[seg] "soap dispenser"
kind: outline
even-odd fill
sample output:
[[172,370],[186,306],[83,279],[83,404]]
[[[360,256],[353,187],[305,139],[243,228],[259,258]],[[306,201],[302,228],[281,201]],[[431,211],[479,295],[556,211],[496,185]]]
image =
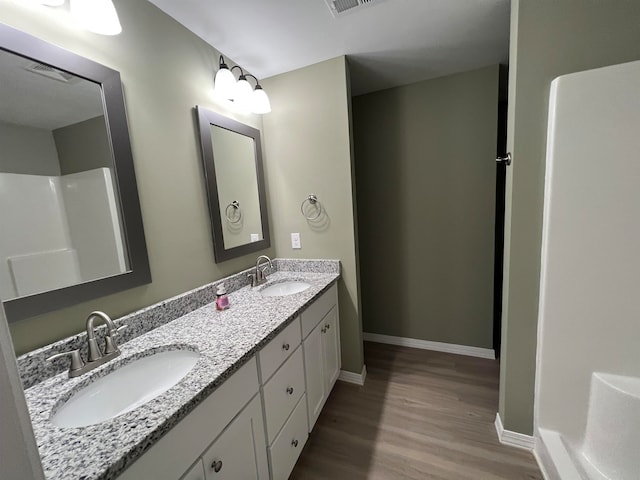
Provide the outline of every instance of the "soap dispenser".
[[218,285],[216,292],[216,309],[221,311],[226,309],[230,306],[224,283]]

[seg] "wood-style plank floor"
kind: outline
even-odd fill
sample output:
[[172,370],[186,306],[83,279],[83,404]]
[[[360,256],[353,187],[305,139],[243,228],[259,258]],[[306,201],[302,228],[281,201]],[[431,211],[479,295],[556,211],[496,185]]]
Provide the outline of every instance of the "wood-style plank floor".
[[499,365],[497,361],[366,342],[365,347],[365,361],[368,372],[364,388],[338,381],[324,409],[290,478],[303,480],[336,479],[362,480],[366,479],[511,480],[543,480],[532,454],[527,451],[502,445],[498,442],[494,426],[495,416],[498,406]]

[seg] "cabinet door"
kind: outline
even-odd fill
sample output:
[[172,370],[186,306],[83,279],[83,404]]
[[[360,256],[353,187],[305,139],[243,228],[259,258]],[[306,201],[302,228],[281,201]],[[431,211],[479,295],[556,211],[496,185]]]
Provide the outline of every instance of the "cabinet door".
[[203,455],[204,466],[207,480],[268,480],[268,466],[266,456],[266,444],[260,399],[257,395],[249,404],[228,426]]
[[339,327],[337,313],[337,307],[334,307],[323,320],[321,324],[324,328],[323,339],[324,374],[326,395],[327,397],[340,373],[340,359],[339,336]]
[[308,430],[311,431],[319,415],[325,400],[326,393],[326,383],[324,371],[323,345],[324,329],[324,324],[322,323],[316,326],[305,340],[303,345],[304,350],[306,390],[308,410]]

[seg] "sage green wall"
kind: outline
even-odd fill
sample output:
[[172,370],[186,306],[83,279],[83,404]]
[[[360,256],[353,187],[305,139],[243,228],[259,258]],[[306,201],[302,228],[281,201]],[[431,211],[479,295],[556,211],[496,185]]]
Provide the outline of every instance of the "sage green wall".
[[8,123],[0,121],[0,144],[3,151],[0,155],[0,172],[21,174],[58,176],[61,172],[53,136],[50,130]]
[[[277,255],[281,257],[300,258],[334,258],[341,260],[342,276],[339,287],[342,358],[342,369],[356,373],[361,373],[363,362],[356,251],[354,200],[350,145],[348,75],[345,57],[340,57],[267,79],[262,82],[271,99],[273,111],[264,117],[265,172],[270,200],[272,233]],[[316,222],[307,222],[300,212],[301,202],[311,193],[316,194],[326,213]],[[302,248],[298,250],[291,249],[291,232],[301,233]]]
[[[640,3],[635,0],[513,0],[511,15],[510,77],[508,132],[508,149],[513,153],[513,165],[508,169],[505,236],[505,266],[504,271],[502,353],[500,392],[500,415],[506,429],[532,435],[541,241],[547,119],[550,84],[555,77],[565,74],[640,59]],[[567,342],[578,332],[567,332]]]
[[364,332],[492,349],[493,313],[493,291],[496,153],[499,66],[485,68],[355,97],[353,101],[356,175],[358,189],[360,254],[362,282]]
[[113,168],[113,161],[104,116],[100,116],[54,130],[53,135],[55,142],[62,175],[75,173],[103,167]]
[[[153,282],[147,285],[80,304],[73,307],[11,324],[11,330],[16,350],[19,354],[82,330],[88,312],[98,309],[117,317],[251,266],[256,259],[254,254],[219,264],[214,263],[209,217],[193,106],[199,104],[261,129],[262,122],[259,116],[234,114],[213,99],[212,83],[218,60],[216,50],[146,1],[114,0],[123,28],[122,34],[112,37],[97,35],[74,28],[65,9],[55,9],[18,2],[0,0],[0,21],[119,71],[122,78],[134,160]],[[271,248],[262,253],[274,256],[275,249]]]

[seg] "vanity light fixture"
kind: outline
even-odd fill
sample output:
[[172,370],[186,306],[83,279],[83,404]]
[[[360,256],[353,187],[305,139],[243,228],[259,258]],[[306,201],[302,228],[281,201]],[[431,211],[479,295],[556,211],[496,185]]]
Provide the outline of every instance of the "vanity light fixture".
[[233,74],[226,64],[222,55],[219,56],[219,68],[215,75],[214,82],[214,90],[219,97],[228,100],[232,100],[236,81]]
[[70,0],[70,9],[71,13],[84,28],[95,33],[105,35],[118,35],[122,30],[116,10],[112,0]]
[[48,6],[60,6],[64,4],[65,0],[32,0],[28,3],[36,3]]
[[[105,35],[118,35],[122,30],[118,15],[112,0],[69,0],[69,8],[72,15],[81,27],[94,33]],[[58,7],[64,5],[65,0],[21,0],[26,3],[34,3],[52,7]]]
[[[239,109],[258,114],[264,114],[271,112],[271,107],[269,99],[266,93],[256,77],[243,71],[242,68],[236,65],[229,69],[222,55],[219,56],[219,67],[214,79],[214,90],[217,96],[224,99],[232,101]],[[234,68],[240,70],[240,74],[237,82],[233,73]],[[256,83],[255,90],[251,85],[246,77],[252,77]]]

